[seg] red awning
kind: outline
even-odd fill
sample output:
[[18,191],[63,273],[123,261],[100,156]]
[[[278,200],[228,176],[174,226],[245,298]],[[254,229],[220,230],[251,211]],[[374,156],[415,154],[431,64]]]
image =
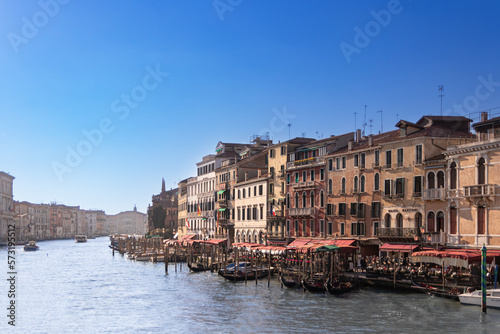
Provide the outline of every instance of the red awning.
[[295,239],[293,242],[288,245],[288,247],[296,247],[300,246],[305,245],[311,241],[311,239]]
[[380,251],[384,251],[403,252],[412,252],[416,247],[417,249],[418,245],[410,244],[396,244],[384,243],[379,249]]
[[341,247],[346,246],[350,246],[356,241],[352,239],[335,239],[333,245]]

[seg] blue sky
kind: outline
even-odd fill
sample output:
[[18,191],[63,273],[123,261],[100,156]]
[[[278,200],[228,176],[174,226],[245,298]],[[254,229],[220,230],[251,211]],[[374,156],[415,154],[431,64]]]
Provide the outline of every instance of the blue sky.
[[500,107],[500,52],[498,16],[500,3],[496,1],[251,1],[247,0],[171,1],[93,1],[71,0],[11,1],[1,0],[0,8],[0,169],[15,176],[14,195],[16,200],[43,203],[55,201],[88,209],[101,209],[110,214],[132,209],[134,204],[144,213],[153,195],[160,191],[162,176],[169,188],[196,173],[196,163],[205,155],[213,153],[218,141],[247,143],[251,135],[269,132],[275,142],[289,139],[287,123],[291,123],[291,136],[323,137],[352,131],[361,125],[366,104],[367,120],[373,119],[372,133],[380,131],[380,113],[383,109],[383,131],[392,130],[398,118],[416,122],[424,114],[440,115],[439,85],[444,85],[443,114],[463,115]]

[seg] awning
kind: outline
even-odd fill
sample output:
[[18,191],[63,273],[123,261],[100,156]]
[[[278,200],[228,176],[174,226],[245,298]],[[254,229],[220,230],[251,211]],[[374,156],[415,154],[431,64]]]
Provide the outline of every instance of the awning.
[[410,244],[398,244],[384,243],[379,249],[380,251],[384,251],[403,252],[413,252],[414,249],[418,247],[418,245]]
[[295,239],[293,242],[288,245],[288,247],[296,247],[306,245],[309,241],[310,243],[311,239]]
[[219,190],[217,193],[217,195],[219,195],[225,192],[226,191],[224,188],[223,190]]
[[227,209],[225,208],[219,208],[219,211],[225,211]]
[[341,247],[346,246],[350,246],[356,241],[352,239],[336,239],[333,244],[333,245]]
[[322,246],[317,248],[316,251],[319,252],[331,252],[340,250],[340,247],[333,245],[324,245]]

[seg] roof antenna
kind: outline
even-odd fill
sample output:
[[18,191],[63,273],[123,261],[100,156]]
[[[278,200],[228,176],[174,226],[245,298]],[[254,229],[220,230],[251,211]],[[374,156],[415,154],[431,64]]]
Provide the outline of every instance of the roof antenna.
[[380,113],[380,117],[381,121],[380,126],[381,126],[380,131],[380,133],[383,133],[383,120],[382,116],[383,112],[384,111],[380,110],[376,112],[379,113]]
[[365,136],[365,129],[367,124],[366,121],[366,111],[367,105],[363,106],[365,107],[364,114],[363,123],[363,127],[362,136]]
[[438,91],[441,93],[437,96],[440,97],[441,103],[441,116],[443,115],[442,112],[442,102],[443,96],[446,96],[443,93],[444,89],[444,85],[438,85]]
[[374,119],[369,119],[369,124],[370,132],[370,136],[372,134],[373,120]]
[[287,124],[289,131],[289,141],[291,138],[290,133],[291,125],[293,124],[289,123]]

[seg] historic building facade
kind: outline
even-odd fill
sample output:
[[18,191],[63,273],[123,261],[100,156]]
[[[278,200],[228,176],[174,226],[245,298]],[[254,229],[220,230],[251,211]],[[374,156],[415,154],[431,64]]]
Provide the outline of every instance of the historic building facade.
[[478,139],[449,147],[444,153],[446,160],[448,180],[446,184],[447,196],[446,224],[449,232],[447,242],[449,246],[472,247],[479,248],[483,246],[500,248],[500,196],[498,188],[500,180],[500,116],[489,120],[487,114],[483,112],[481,121],[473,125]]

